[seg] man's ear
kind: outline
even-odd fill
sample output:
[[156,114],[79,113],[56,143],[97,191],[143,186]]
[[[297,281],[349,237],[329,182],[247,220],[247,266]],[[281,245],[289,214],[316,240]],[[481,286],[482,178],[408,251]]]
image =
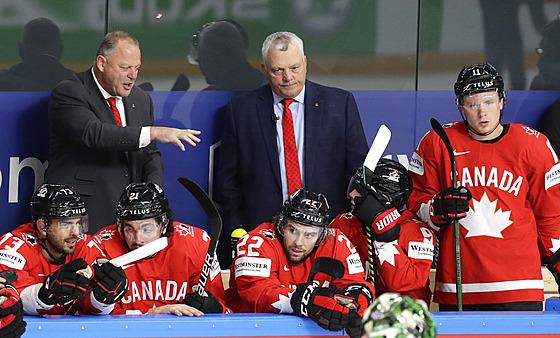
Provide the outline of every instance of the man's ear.
[[47,227],[43,219],[41,218],[36,221],[36,227],[38,234],[42,238],[44,238],[46,235]]

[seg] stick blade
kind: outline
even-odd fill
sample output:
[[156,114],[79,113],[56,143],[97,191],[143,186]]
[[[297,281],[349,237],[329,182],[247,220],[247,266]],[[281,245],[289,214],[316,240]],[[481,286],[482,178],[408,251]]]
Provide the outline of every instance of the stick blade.
[[110,260],[110,262],[117,267],[120,267],[142,259],[152,255],[158,252],[167,247],[168,243],[168,237],[161,237],[149,243],[127,253],[123,255]]
[[373,172],[379,160],[383,154],[391,138],[391,132],[386,125],[382,124],[379,128],[375,138],[365,159],[363,165]]
[[345,268],[343,263],[339,260],[334,258],[328,257],[318,257],[314,259],[309,275],[308,281],[313,281],[316,274],[320,272],[328,275],[334,279],[339,279],[343,277],[345,273]]

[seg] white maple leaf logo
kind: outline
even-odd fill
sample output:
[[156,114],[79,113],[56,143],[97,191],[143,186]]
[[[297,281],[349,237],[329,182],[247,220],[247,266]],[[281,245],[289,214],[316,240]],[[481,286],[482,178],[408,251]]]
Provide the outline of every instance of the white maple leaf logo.
[[291,294],[294,292],[288,293],[288,297],[282,294],[279,294],[279,300],[271,304],[274,307],[278,309],[280,313],[285,313],[289,314],[293,313],[293,310],[290,302],[291,298]]
[[485,236],[499,238],[504,238],[501,232],[514,222],[510,220],[511,210],[502,212],[502,209],[496,210],[498,200],[490,201],[485,191],[480,201],[472,199],[473,207],[469,209],[466,218],[459,221],[461,225],[468,230],[468,232],[465,237]]
[[386,243],[379,242],[375,242],[375,249],[381,266],[385,262],[387,262],[395,267],[395,255],[401,254],[396,247],[399,241],[395,240],[394,241]]
[[549,249],[549,250],[554,253],[555,252],[559,249],[560,249],[560,238],[558,239],[551,238],[552,246],[553,247]]

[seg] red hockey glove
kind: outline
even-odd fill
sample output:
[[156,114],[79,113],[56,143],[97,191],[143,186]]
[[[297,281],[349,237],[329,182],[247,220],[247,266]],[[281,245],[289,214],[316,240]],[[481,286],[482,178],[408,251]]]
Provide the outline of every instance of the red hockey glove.
[[397,221],[400,216],[399,212],[393,207],[389,209],[383,204],[372,194],[368,194],[365,198],[361,196],[354,197],[354,207],[352,213],[364,226],[371,226],[374,231],[374,239],[381,242],[390,242],[399,238],[400,231],[400,227]]
[[22,302],[18,293],[12,285],[7,285],[6,287],[0,290],[0,337],[20,337],[25,331],[26,323],[23,319],[23,309]]
[[463,186],[457,188],[449,187],[444,189],[433,197],[430,212],[431,221],[436,225],[442,227],[449,226],[451,222],[466,217],[469,209],[469,202],[472,197],[470,190]]
[[548,260],[547,264],[546,265],[549,271],[551,271],[551,272],[554,277],[558,287],[559,292],[560,294],[560,250],[557,250]]
[[299,284],[293,293],[290,302],[295,314],[301,317],[306,317],[311,319],[323,328],[332,331],[338,331],[343,329],[348,323],[351,312],[350,308],[343,305],[336,299],[348,299],[348,302],[352,302],[352,299],[342,294],[340,289],[332,287],[320,287],[318,282],[308,282]]
[[92,265],[94,272],[94,274],[90,282],[95,298],[102,303],[107,304],[112,304],[122,299],[128,290],[128,280],[124,271],[121,267],[117,267],[109,262],[104,262],[100,264],[97,262]]
[[81,257],[63,265],[56,271],[46,277],[38,293],[39,300],[48,305],[60,304],[63,305],[72,301],[83,294],[86,290],[90,281],[89,279],[77,273],[78,270],[85,269],[88,265]]
[[200,296],[197,291],[199,286],[198,284],[193,286],[193,292],[185,295],[185,297],[181,303],[188,305],[197,309],[204,313],[223,313],[223,306],[217,298],[209,291],[205,289],[204,291],[204,295]]

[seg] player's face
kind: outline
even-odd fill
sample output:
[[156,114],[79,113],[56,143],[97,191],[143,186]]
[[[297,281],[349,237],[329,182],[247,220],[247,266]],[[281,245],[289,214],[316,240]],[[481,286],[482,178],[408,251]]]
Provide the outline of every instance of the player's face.
[[287,220],[284,229],[284,248],[288,259],[294,263],[300,263],[309,255],[314,248],[320,234],[321,228],[313,226],[309,226],[300,224],[291,220]]
[[55,258],[59,258],[64,254],[72,254],[75,250],[77,242],[83,226],[83,218],[73,218],[71,219],[52,219],[51,223],[48,229],[48,235],[46,241],[47,248]]
[[271,47],[268,52],[267,58],[265,63],[261,64],[262,69],[270,84],[272,89],[275,93],[283,98],[293,98],[301,92],[304,86],[306,77],[306,58],[298,47],[291,43],[286,51],[277,50]]
[[348,197],[351,203],[351,211],[353,211],[355,204],[355,200],[353,200],[357,197],[359,197],[362,195],[355,189],[353,189],[348,195]]
[[130,249],[133,250],[151,242],[161,237],[161,230],[159,225],[155,218],[149,218],[151,219],[139,220],[122,220],[122,230],[127,244]]
[[[470,128],[480,135],[473,133],[469,130],[469,134],[475,139],[482,140],[494,139],[501,134],[503,128],[501,125],[496,128],[500,121],[500,113],[503,108],[503,99],[500,99],[498,93],[494,91],[488,91],[464,96],[464,102],[461,109]],[[491,133],[488,135],[484,134]]]
[[101,86],[110,94],[114,96],[118,96],[127,97],[130,93],[133,86],[136,80],[141,63],[141,53],[138,46],[125,40],[121,40],[116,45],[112,53],[106,56],[100,55],[97,56],[97,67],[101,74],[98,80]]

